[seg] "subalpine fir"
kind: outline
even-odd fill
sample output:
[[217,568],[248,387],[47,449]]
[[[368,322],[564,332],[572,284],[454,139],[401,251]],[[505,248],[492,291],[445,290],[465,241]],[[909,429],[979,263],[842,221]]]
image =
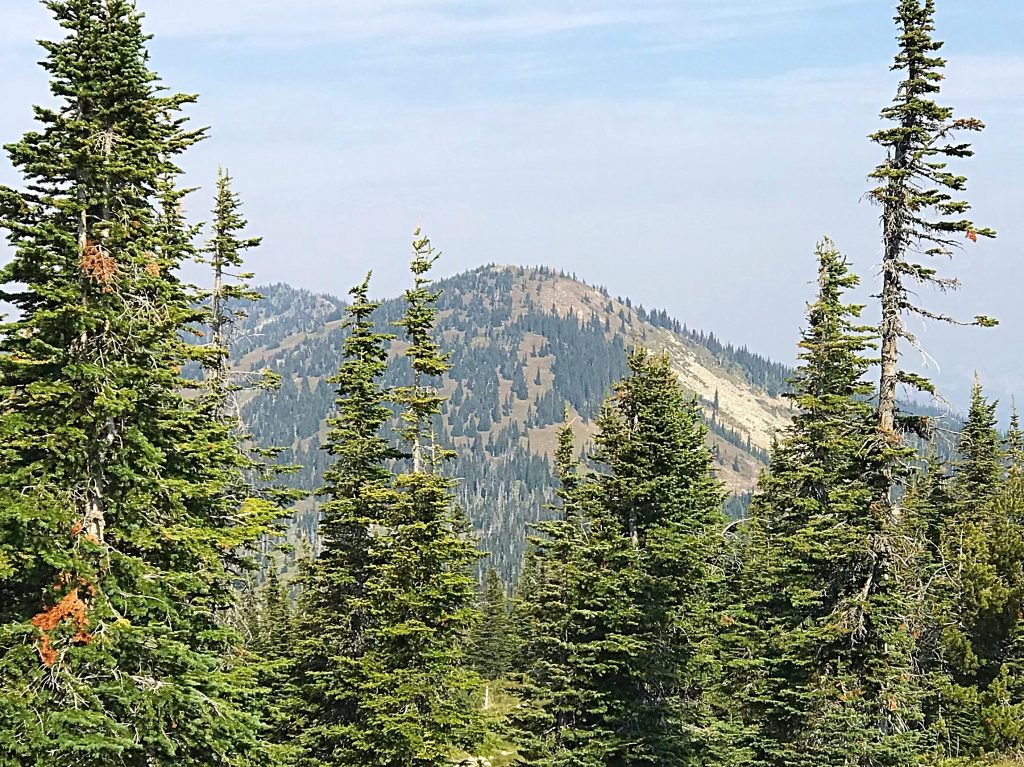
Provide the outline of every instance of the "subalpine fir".
[[[431,289],[428,274],[438,255],[417,231],[412,266],[414,286],[405,293],[406,309],[402,322],[413,379],[405,387],[384,392],[379,381],[386,370],[389,338],[375,331],[365,283],[354,291],[344,360],[335,381],[340,395],[326,448],[336,459],[323,492],[327,500],[320,528],[323,549],[312,568],[301,604],[297,715],[303,730],[304,764],[397,767],[439,767],[480,738],[480,717],[473,702],[480,680],[469,670],[464,650],[476,618],[473,564],[478,557],[464,516],[453,500],[453,482],[441,472],[448,453],[436,444],[431,427],[443,401],[435,387],[436,378],[447,370],[447,358],[433,337],[438,293]],[[390,419],[392,403],[402,418],[403,451],[397,452],[380,434]],[[393,460],[401,459],[396,473]]]
[[859,322],[861,307],[844,302],[844,294],[858,283],[834,245],[826,239],[817,247],[819,296],[810,306],[791,397],[798,411],[772,453],[770,465],[760,482],[745,531],[740,614],[748,640],[743,677],[735,679],[753,735],[754,764],[776,767],[809,767],[828,764],[870,767],[914,765],[920,749],[919,681],[913,660],[912,607],[897,575],[911,554],[889,515],[888,486],[882,466],[884,448],[876,441],[870,384],[865,383],[873,337]]
[[904,319],[908,316],[954,324],[995,325],[997,321],[982,315],[966,323],[918,304],[915,286],[928,285],[943,291],[958,289],[959,279],[941,275],[931,261],[933,257],[951,257],[967,241],[995,237],[995,231],[976,225],[968,216],[971,206],[963,197],[968,180],[948,167],[948,162],[972,157],[972,146],[958,137],[963,133],[981,131],[985,126],[979,119],[955,117],[954,109],[938,103],[946,62],[939,54],[944,43],[935,40],[935,0],[900,0],[895,18],[899,47],[892,69],[904,74],[892,104],[884,109],[880,116],[889,124],[870,137],[886,151],[886,158],[870,175],[877,184],[868,194],[880,206],[883,244],[880,340],[881,374],[878,402],[879,430],[893,440],[902,428],[918,426],[911,417],[899,418],[897,403],[898,388],[903,385],[934,394],[934,384],[918,374],[900,368],[900,345],[918,343]]
[[470,637],[469,658],[470,665],[486,680],[496,680],[506,675],[511,668],[516,647],[516,635],[510,612],[510,606],[506,588],[495,567],[487,567],[478,600],[480,620]]
[[1020,477],[1014,465],[1006,469],[1007,453],[997,427],[996,403],[987,399],[976,381],[951,476],[936,479],[934,467],[910,493],[908,507],[921,550],[917,581],[922,607],[919,621],[918,663],[928,677],[925,713],[939,753],[952,758],[972,757],[1023,743],[1006,727],[1022,704],[1016,668],[1024,582],[1020,567],[1024,550],[1024,530],[1020,522]]
[[16,306],[15,318],[0,327],[0,433],[5,452],[0,477],[0,764],[67,765],[89,762],[132,766],[241,764],[254,752],[258,724],[248,710],[252,679],[238,663],[233,636],[218,620],[232,602],[232,580],[248,564],[242,550],[265,533],[269,519],[280,513],[269,504],[225,493],[245,460],[228,427],[187,390],[200,384],[183,380],[179,370],[202,355],[181,339],[203,316],[175,272],[191,251],[181,222],[168,214],[182,194],[174,188],[175,158],[202,136],[187,129],[180,111],[193,97],[167,94],[147,66],[146,39],[134,4],[123,0],[53,0],[47,4],[66,36],[43,44],[56,107],[35,109],[39,128],[6,149],[25,182],[25,191],[0,190],[0,220],[15,254],[0,273],[1,298]]
[[717,637],[722,603],[720,545],[725,528],[720,485],[711,473],[711,454],[704,444],[705,431],[693,401],[685,395],[667,358],[638,351],[629,358],[630,374],[618,386],[600,416],[594,472],[581,472],[573,455],[571,431],[563,430],[559,451],[561,518],[539,526],[527,561],[515,615],[524,621],[521,682],[524,704],[514,717],[528,760],[545,765],[731,764],[740,758],[730,731],[733,722],[719,695],[721,660]]
[[260,245],[262,238],[242,235],[248,223],[241,213],[241,200],[233,187],[233,180],[229,173],[222,169],[218,172],[210,238],[203,252],[203,259],[211,268],[213,285],[209,291],[208,304],[209,348],[212,358],[207,362],[209,384],[215,393],[225,396],[232,385],[228,367],[232,325],[245,311],[239,308],[240,302],[258,300],[261,296],[248,286],[253,274],[243,271],[245,252]]

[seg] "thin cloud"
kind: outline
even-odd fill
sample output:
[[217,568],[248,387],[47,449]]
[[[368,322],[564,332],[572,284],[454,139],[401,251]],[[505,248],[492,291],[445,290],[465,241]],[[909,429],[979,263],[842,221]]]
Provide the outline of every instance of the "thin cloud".
[[360,43],[379,42],[423,48],[456,42],[486,42],[505,39],[537,38],[596,29],[630,29],[647,33],[654,40],[668,36],[684,45],[742,35],[758,34],[766,25],[795,20],[839,6],[873,1],[867,0],[637,0],[630,2],[606,0],[522,0],[512,3],[496,0],[291,0],[285,4],[276,0],[218,0],[177,0],[173,2],[143,3],[153,31],[163,36],[199,39],[212,38],[244,45],[301,44],[339,42]]

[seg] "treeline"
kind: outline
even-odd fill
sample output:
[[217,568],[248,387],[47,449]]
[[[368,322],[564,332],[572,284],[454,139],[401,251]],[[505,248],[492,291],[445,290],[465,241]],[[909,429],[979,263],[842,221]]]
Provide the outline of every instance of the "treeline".
[[[238,302],[257,300],[244,271],[245,252],[256,247],[227,174],[220,173],[207,234],[184,220],[178,156],[202,137],[181,116],[192,97],[167,93],[149,68],[140,14],[129,0],[49,0],[65,37],[44,45],[56,108],[36,108],[40,128],[7,148],[25,190],[0,189],[0,219],[15,253],[0,273],[0,297],[17,311],[0,325],[0,765],[232,765],[430,767],[504,762],[548,766],[713,765],[895,767],[945,764],[1024,751],[1024,437],[1017,416],[1004,436],[979,383],[954,457],[921,459],[918,443],[932,439],[930,419],[896,406],[899,386],[934,392],[931,382],[899,365],[908,314],[950,320],[915,303],[911,282],[954,286],[915,254],[948,255],[961,243],[995,235],[966,219],[965,180],[944,165],[971,152],[954,134],[983,127],[933,102],[942,78],[931,0],[900,0],[897,69],[906,75],[874,141],[887,151],[871,194],[883,211],[881,327],[865,327],[846,294],[858,283],[837,247],[825,238],[816,251],[818,285],[799,346],[799,366],[785,386],[795,417],[776,442],[745,519],[729,520],[699,404],[683,390],[666,356],[622,348],[613,342],[566,350],[547,374],[571,383],[574,365],[592,364],[620,379],[609,396],[581,383],[563,413],[553,477],[524,462],[522,486],[501,488],[507,505],[543,486],[552,508],[534,526],[512,594],[492,567],[478,589],[479,551],[447,467],[455,452],[514,451],[523,433],[480,426],[507,418],[510,398],[498,396],[456,435],[443,428],[441,383],[453,364],[488,368],[514,391],[538,385],[522,369],[437,328],[454,307],[429,279],[438,253],[418,230],[412,245],[411,284],[399,303],[371,302],[367,275],[342,313],[328,303],[316,310],[341,324],[334,376],[306,392],[268,372],[240,375],[227,361],[239,325]],[[297,496],[277,450],[256,444],[238,413],[253,389],[280,385],[295,400],[331,393],[319,480],[318,549],[300,551],[298,574],[285,580],[273,565],[259,587],[254,573]],[[593,338],[614,339],[612,321],[586,312],[553,312],[542,336],[525,324],[508,344],[543,337],[549,345],[589,322]],[[446,398],[455,413],[495,381],[488,372]],[[509,300],[499,292],[483,310],[494,324],[516,325]],[[179,278],[188,261],[206,265],[213,287],[202,291]],[[581,456],[573,427],[578,416],[596,420],[593,444]],[[298,450],[296,424],[279,424],[281,447]]]

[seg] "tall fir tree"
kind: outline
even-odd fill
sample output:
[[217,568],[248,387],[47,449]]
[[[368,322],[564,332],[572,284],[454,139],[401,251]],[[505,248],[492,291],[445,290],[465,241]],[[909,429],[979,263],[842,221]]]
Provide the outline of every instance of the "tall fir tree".
[[879,465],[882,456],[875,446],[870,384],[864,382],[874,337],[858,323],[862,307],[844,303],[844,293],[858,283],[834,245],[827,239],[818,246],[819,294],[810,308],[790,397],[798,409],[792,423],[773,450],[768,471],[762,476],[745,533],[741,619],[747,624],[749,663],[740,690],[749,722],[754,726],[754,764],[775,767],[912,765],[918,753],[919,704],[906,599],[897,579],[897,549]]
[[175,274],[191,253],[188,231],[176,214],[175,158],[203,136],[187,129],[181,111],[194,97],[167,94],[147,66],[146,40],[135,5],[125,0],[52,0],[46,3],[66,35],[43,46],[57,108],[35,108],[40,128],[6,148],[28,191],[0,190],[0,224],[8,231],[14,257],[0,272],[0,297],[18,308],[15,319],[0,326],[0,432],[5,451],[0,469],[0,550],[7,565],[0,574],[0,763],[25,765],[100,763],[130,767],[173,762],[180,765],[241,764],[256,751],[257,722],[249,710],[253,679],[237,658],[235,637],[219,620],[232,601],[233,579],[250,565],[245,552],[279,512],[266,503],[225,493],[245,460],[228,428],[189,392],[199,385],[179,377],[180,369],[202,356],[182,339],[201,319],[193,296]]
[[473,567],[479,557],[466,516],[454,501],[454,481],[443,474],[443,463],[454,455],[437,444],[433,426],[445,400],[436,387],[437,379],[448,371],[450,354],[442,352],[434,334],[439,291],[432,289],[429,274],[440,255],[418,228],[414,234],[412,263],[413,287],[405,292],[405,313],[398,323],[408,344],[405,353],[412,370],[412,385],[395,389],[393,398],[405,427],[401,436],[411,455],[411,464],[395,478],[395,502],[388,507],[381,535],[374,538],[372,576],[367,584],[372,644],[365,667],[369,671],[359,704],[369,726],[358,747],[365,754],[363,763],[433,767],[447,764],[455,751],[473,747],[482,737],[482,720],[473,700],[480,680],[466,665],[465,646],[476,619]]
[[711,456],[695,404],[685,395],[667,358],[638,351],[629,358],[630,373],[617,387],[598,420],[594,472],[580,476],[573,456],[571,430],[563,431],[559,452],[562,518],[542,526],[530,552],[531,595],[525,598],[524,698],[528,703],[516,717],[530,763],[611,765],[736,763],[740,755],[729,738],[730,717],[719,696],[721,656],[716,641],[722,593],[722,576],[719,547],[726,524],[721,508],[724,493],[711,471]]
[[942,276],[921,257],[950,256],[962,247],[964,238],[995,237],[994,230],[978,227],[966,217],[971,205],[960,198],[968,180],[948,169],[948,161],[973,156],[971,145],[956,140],[957,133],[982,131],[984,124],[975,118],[955,118],[953,109],[936,103],[946,61],[937,54],[944,44],[934,39],[935,0],[900,0],[895,20],[899,30],[899,49],[892,69],[905,73],[893,103],[880,114],[891,125],[873,134],[870,139],[885,149],[887,158],[869,177],[878,184],[869,194],[881,208],[883,248],[880,341],[881,373],[878,407],[879,429],[891,439],[901,426],[896,400],[900,383],[931,393],[935,392],[930,380],[900,368],[900,344],[904,341],[917,344],[904,319],[906,315],[951,323],[990,326],[996,324],[990,317],[980,316],[966,324],[915,303],[913,285],[926,285],[944,291],[959,288],[959,280]]
[[740,756],[732,747],[736,733],[730,729],[730,715],[719,696],[721,653],[718,638],[725,594],[721,552],[726,521],[722,508],[726,494],[713,472],[713,458],[705,443],[706,432],[697,403],[685,394],[668,357],[637,350],[628,361],[630,373],[616,387],[614,397],[599,418],[594,457],[599,467],[596,477],[602,505],[610,513],[637,552],[639,573],[631,598],[639,609],[632,632],[637,648],[631,678],[614,681],[613,695],[622,720],[617,724],[629,748],[622,764],[731,764]]
[[632,647],[618,627],[629,624],[636,610],[622,584],[633,569],[635,550],[597,503],[596,485],[584,481],[575,447],[575,436],[568,420],[559,433],[556,466],[559,482],[558,518],[538,524],[528,547],[513,610],[523,642],[518,658],[517,691],[522,703],[510,715],[509,731],[527,763],[541,767],[601,767],[621,758],[621,741],[607,721],[609,679],[622,668]]
[[[441,463],[448,454],[435,444],[430,428],[443,403],[433,381],[447,370],[447,359],[433,337],[438,292],[431,290],[428,272],[438,258],[429,241],[416,232],[413,263],[414,287],[406,293],[406,311],[400,325],[405,331],[413,378],[410,385],[385,394],[377,382],[387,364],[386,338],[374,332],[364,284],[355,294],[353,331],[346,343],[346,359],[336,380],[339,387],[338,412],[327,447],[338,459],[328,478],[322,533],[324,549],[313,568],[303,611],[312,616],[303,629],[303,693],[299,711],[305,718],[305,763],[391,767],[431,767],[448,764],[455,753],[479,741],[481,720],[473,700],[480,681],[466,666],[465,646],[476,617],[472,566],[478,556],[463,514],[453,501],[453,481],[441,475]],[[389,402],[399,406],[411,469],[394,475],[387,462],[400,457],[379,434],[390,419]]]
[[393,500],[394,475],[386,464],[402,456],[380,435],[392,412],[380,381],[387,370],[390,336],[376,331],[372,315],[379,305],[368,299],[370,275],[350,292],[353,301],[348,308],[342,363],[331,381],[337,388],[336,410],[328,423],[330,429],[324,447],[334,460],[325,477],[319,527],[320,553],[304,572],[298,621],[300,639],[295,650],[298,691],[293,714],[298,725],[295,733],[303,747],[304,764],[356,764],[358,757],[350,753],[360,725],[359,693],[365,677],[359,664],[368,647],[369,618],[366,585],[371,577],[372,535],[384,525],[385,504]]
[[233,188],[233,178],[222,168],[217,177],[211,237],[203,251],[204,259],[211,267],[213,282],[209,295],[210,360],[208,366],[211,387],[218,393],[224,393],[231,385],[228,369],[232,326],[243,310],[237,308],[240,302],[258,300],[261,296],[248,286],[253,274],[243,271],[245,251],[258,247],[263,239],[258,237],[245,237],[241,234],[248,224],[241,212],[241,200]]

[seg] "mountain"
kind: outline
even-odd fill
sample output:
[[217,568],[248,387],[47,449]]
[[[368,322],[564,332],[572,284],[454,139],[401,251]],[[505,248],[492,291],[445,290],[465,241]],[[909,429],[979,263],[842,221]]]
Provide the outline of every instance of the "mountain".
[[[441,281],[437,334],[452,353],[452,367],[442,386],[449,403],[435,429],[459,454],[449,469],[460,479],[460,499],[480,535],[480,544],[507,579],[518,569],[528,524],[543,519],[551,499],[551,457],[566,405],[570,410],[582,449],[593,432],[593,418],[613,384],[625,372],[627,351],[637,346],[668,353],[682,383],[703,404],[719,475],[734,496],[729,509],[739,510],[765,462],[773,435],[788,422],[789,404],[781,395],[789,369],[745,349],[723,344],[713,335],[692,330],[662,312],[651,312],[572,277],[543,268],[487,266]],[[345,304],[341,299],[277,284],[260,289],[266,297],[237,322],[233,356],[240,372],[268,368],[283,377],[280,391],[257,393],[244,403],[244,418],[260,443],[284,447],[281,461],[302,467],[290,481],[305,490],[317,488],[329,459],[319,448],[335,393],[327,379],[337,369],[344,332],[341,328]],[[294,531],[311,537],[316,526],[312,500],[300,506]],[[403,382],[408,369],[400,339],[393,344],[395,357],[387,384]],[[396,321],[403,311],[400,299],[385,301],[376,318],[381,325]]]

